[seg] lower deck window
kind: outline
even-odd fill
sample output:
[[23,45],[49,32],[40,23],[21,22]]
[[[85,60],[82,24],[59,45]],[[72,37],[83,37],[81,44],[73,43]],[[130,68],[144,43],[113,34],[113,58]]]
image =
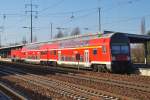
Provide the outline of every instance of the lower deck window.
[[96,55],[97,53],[97,49],[93,49],[93,55]]
[[80,62],[83,62],[83,56],[80,56]]

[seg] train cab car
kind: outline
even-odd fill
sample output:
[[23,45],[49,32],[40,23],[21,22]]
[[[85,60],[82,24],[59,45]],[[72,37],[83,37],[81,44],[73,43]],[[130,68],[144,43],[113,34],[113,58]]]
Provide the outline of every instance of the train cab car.
[[[121,72],[125,72],[129,70],[130,68],[131,63],[130,50],[129,40],[125,33],[110,33],[108,34],[100,34],[102,35],[96,34],[78,37],[72,39],[68,39],[59,42],[58,59],[57,63],[61,65],[61,64],[72,65],[76,65],[75,68],[79,64],[80,67],[87,68],[91,68],[95,71],[102,71]],[[78,53],[80,55],[80,59],[78,60],[75,58]]]
[[121,33],[117,33],[111,36],[110,46],[111,50],[111,55],[112,61],[111,63],[112,71],[117,72],[129,72],[129,71],[131,68],[131,62],[130,47],[130,43],[128,37],[127,38],[126,34]]

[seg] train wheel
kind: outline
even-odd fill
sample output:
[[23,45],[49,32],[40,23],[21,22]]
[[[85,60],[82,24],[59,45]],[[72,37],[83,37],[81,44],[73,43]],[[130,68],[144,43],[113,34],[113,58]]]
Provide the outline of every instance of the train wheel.
[[97,73],[98,69],[97,65],[92,65],[92,68],[95,73],[96,71]]
[[57,62],[54,62],[53,60],[52,65],[52,66],[57,67]]
[[44,65],[43,61],[41,61],[40,64],[43,65]]

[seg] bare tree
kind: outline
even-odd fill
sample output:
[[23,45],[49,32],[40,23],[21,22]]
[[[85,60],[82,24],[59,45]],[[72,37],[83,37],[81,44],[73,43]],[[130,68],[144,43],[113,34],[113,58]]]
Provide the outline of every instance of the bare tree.
[[59,38],[64,37],[64,35],[62,31],[60,30],[59,30],[55,37],[55,38]]
[[37,36],[34,36],[33,41],[33,42],[37,42]]
[[80,34],[80,30],[79,27],[76,27],[76,29],[75,27],[71,33],[71,36],[75,35],[79,35]]
[[[150,41],[147,41],[147,52],[148,50],[147,54],[148,52],[147,57],[148,63],[150,63]],[[150,29],[147,33],[147,35],[149,35],[150,37]]]
[[15,41],[14,45],[20,45],[20,43],[16,42]]
[[131,49],[132,59],[133,62],[136,63],[144,63],[144,47],[143,46],[145,45],[141,44],[138,44],[134,46],[135,47]]
[[23,37],[22,42],[22,44],[26,44],[27,42],[26,37]]
[[[138,44],[134,46],[134,49],[133,47],[131,51],[132,57],[132,61],[138,63],[143,63],[144,61],[145,56],[145,52],[144,48],[145,48],[143,44]],[[147,45],[148,50],[147,48],[148,52],[147,57],[148,63],[150,63],[150,43],[148,40]],[[149,35],[150,37],[150,29],[147,33],[147,35]],[[143,30],[143,32],[144,32],[144,31]]]
[[150,35],[150,29],[147,33],[147,35]]

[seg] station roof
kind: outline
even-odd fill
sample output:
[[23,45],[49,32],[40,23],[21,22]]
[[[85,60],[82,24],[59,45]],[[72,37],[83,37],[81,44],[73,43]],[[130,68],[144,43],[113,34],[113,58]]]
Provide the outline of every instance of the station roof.
[[132,34],[127,34],[128,37],[130,41],[130,43],[142,43],[150,41],[150,35],[146,35]]
[[14,48],[19,48],[25,45],[23,44],[19,45],[17,45],[4,47],[1,47],[0,50],[8,50]]
[[113,33],[114,34],[119,33],[123,34],[121,33],[126,34],[126,35],[129,39],[131,44],[132,43],[142,43],[150,41],[150,35],[146,35],[136,34],[126,33],[120,32],[108,31],[104,31],[104,34],[109,34]]

